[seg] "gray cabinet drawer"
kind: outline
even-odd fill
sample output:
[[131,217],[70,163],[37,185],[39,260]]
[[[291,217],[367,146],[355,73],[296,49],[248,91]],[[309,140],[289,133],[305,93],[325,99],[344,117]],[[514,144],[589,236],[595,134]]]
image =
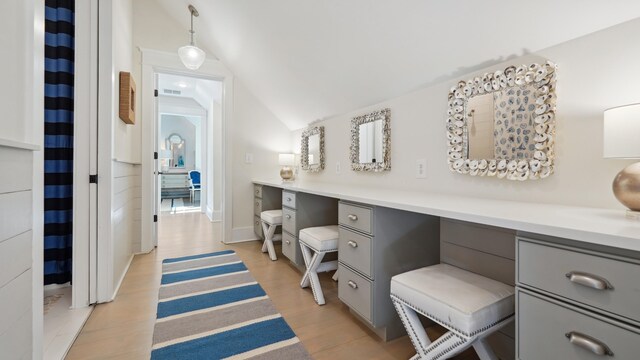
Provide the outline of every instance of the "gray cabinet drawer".
[[[557,359],[568,360],[627,359],[638,359],[639,330],[612,322],[604,321],[589,315],[589,313],[548,301],[542,298],[522,291],[517,292],[518,311],[517,332],[517,359],[524,360]],[[597,343],[606,345],[614,355],[613,357],[595,354],[591,351],[570,342],[568,337],[571,333],[578,338],[585,334]]]
[[261,223],[261,220],[259,216],[254,216],[254,232],[258,237],[263,238],[264,238],[263,231]]
[[282,211],[283,213],[282,225],[282,229],[297,237],[298,236],[296,226],[296,211],[291,209],[285,208],[283,207]]
[[254,213],[256,216],[260,216],[262,211],[262,199],[254,197]]
[[[518,243],[518,282],[524,285],[537,288],[596,308],[600,310],[636,321],[640,321],[640,265],[613,258],[599,256],[586,253],[553,246],[549,246],[519,238]],[[600,290],[587,286],[583,281],[588,278],[598,278],[607,281],[614,288]]]
[[262,198],[262,185],[254,185],[254,195],[255,197]]
[[342,264],[339,264],[338,272],[339,271],[338,293],[340,300],[347,304],[351,309],[355,311],[361,316],[371,322],[373,322],[372,315],[372,282],[369,280],[364,278]]
[[290,259],[293,262],[297,264],[300,251],[297,238],[286,232],[282,232],[282,251],[283,255]]
[[294,209],[296,208],[296,193],[287,191],[283,191],[282,194],[282,202],[283,206],[284,206]]
[[363,207],[341,202],[340,204],[339,202],[338,217],[339,224],[350,227],[369,234],[372,234],[372,215],[373,211],[371,208]]
[[338,256],[340,261],[346,264],[370,278],[372,278],[371,258],[372,252],[372,240],[370,237],[359,234],[340,226],[339,232]]

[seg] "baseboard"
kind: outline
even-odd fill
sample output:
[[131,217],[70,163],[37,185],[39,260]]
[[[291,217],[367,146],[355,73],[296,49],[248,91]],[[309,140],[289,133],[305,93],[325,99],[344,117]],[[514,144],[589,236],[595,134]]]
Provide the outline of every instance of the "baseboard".
[[120,278],[112,296],[109,302],[114,300],[117,295],[125,277],[128,272],[129,269],[135,254],[131,254],[124,271]]
[[222,221],[222,211],[215,211],[211,208],[207,206],[206,209],[206,214],[210,221],[213,222],[218,222]]
[[62,288],[69,287],[71,286],[70,282],[66,282],[68,283],[60,284],[52,284],[44,285],[44,291],[51,290],[56,290]]
[[258,236],[254,232],[253,226],[248,226],[250,227],[233,228],[232,233],[232,240],[228,243],[235,243],[251,241],[259,240]]

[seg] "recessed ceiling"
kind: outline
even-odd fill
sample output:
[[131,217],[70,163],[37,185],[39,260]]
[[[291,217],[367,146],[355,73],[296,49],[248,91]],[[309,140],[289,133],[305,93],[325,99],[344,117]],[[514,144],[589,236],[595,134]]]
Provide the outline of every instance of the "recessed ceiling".
[[426,0],[381,1],[367,0],[253,0],[157,0],[186,30],[189,26],[188,3],[195,4],[201,15],[196,20],[197,38],[201,45],[223,61],[244,84],[282,121],[291,129],[300,128],[315,120],[357,109],[503,61],[507,58],[543,49],[614,25],[640,16],[640,1],[564,0],[515,1],[511,0],[468,0],[448,1]]
[[[219,82],[217,81],[202,79],[186,76],[167,74],[161,74],[158,78],[158,88],[160,95],[176,96],[180,97],[193,98],[197,101],[203,97],[210,98],[219,103],[221,102],[222,93],[222,89]],[[204,108],[208,105],[202,104]]]

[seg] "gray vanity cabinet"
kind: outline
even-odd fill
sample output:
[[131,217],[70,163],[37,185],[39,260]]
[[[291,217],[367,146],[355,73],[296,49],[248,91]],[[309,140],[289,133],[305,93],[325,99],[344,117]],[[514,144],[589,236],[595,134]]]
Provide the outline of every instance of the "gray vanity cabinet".
[[[274,210],[282,208],[282,203],[281,190],[277,188],[255,184],[254,187],[254,196],[253,200],[254,214],[254,221],[253,225],[255,234],[260,238],[264,240],[264,236],[261,224],[261,211]],[[277,229],[275,233],[281,233],[281,229]]]
[[299,231],[305,228],[329,225],[336,225],[338,222],[338,200],[333,198],[326,197],[305,193],[301,193],[285,190],[281,194],[281,198],[283,214],[283,229],[282,252],[290,261],[300,268],[304,268],[304,261],[299,244]]
[[576,247],[568,241],[550,242],[524,237],[517,237],[517,324],[517,358],[523,360],[548,358],[573,360],[606,358],[627,359],[638,359],[640,348],[640,255],[632,252],[621,253],[616,249]]
[[340,235],[338,256],[339,262],[339,276],[338,293],[340,300],[349,306],[352,311],[379,336],[385,340],[390,340],[406,334],[390,300],[390,281],[392,276],[422,267],[439,263],[439,218],[431,216],[382,207],[369,206],[348,202],[340,201],[338,214]]

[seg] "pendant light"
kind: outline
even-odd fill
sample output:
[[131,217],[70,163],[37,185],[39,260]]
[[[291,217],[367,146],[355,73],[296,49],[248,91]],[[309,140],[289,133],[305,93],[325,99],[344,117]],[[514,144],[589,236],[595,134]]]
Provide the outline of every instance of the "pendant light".
[[193,28],[193,21],[194,17],[198,17],[199,13],[193,5],[189,5],[188,8],[191,14],[190,42],[190,45],[183,46],[178,49],[178,54],[182,62],[186,68],[193,70],[197,70],[203,63],[205,59],[205,52],[201,49],[196,46],[194,40],[194,36],[195,32]]

